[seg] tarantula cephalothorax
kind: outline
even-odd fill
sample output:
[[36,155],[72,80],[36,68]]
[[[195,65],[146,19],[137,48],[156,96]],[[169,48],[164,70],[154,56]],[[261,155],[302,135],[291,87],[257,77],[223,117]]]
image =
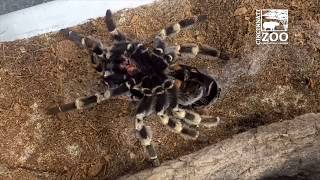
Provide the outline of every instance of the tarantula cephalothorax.
[[135,128],[137,136],[155,166],[160,164],[155,150],[151,141],[152,135],[150,128],[144,124],[144,118],[152,113],[156,113],[159,117],[161,123],[167,126],[174,132],[179,133],[185,137],[194,139],[198,137],[198,132],[189,126],[198,126],[202,120],[202,116],[194,112],[189,108],[208,105],[214,99],[218,96],[220,90],[215,80],[211,77],[190,66],[173,63],[176,58],[185,57],[193,57],[197,55],[203,55],[216,57],[227,60],[228,56],[213,48],[205,45],[187,44],[172,46],[168,46],[164,39],[177,33],[182,29],[187,28],[195,24],[206,20],[206,16],[202,15],[187,19],[185,19],[162,30],[156,36],[153,42],[155,46],[150,50],[143,44],[127,37],[117,29],[112,17],[111,11],[107,10],[105,18],[106,27],[111,35],[113,42],[112,47],[105,47],[100,41],[90,37],[85,37],[67,29],[60,30],[67,38],[81,47],[88,49],[91,55],[91,62],[95,66],[96,70],[102,73],[103,82],[106,86],[105,91],[97,93],[93,95],[79,98],[74,102],[51,108],[47,111],[51,114],[55,114],[59,112],[64,112],[76,109],[82,109],[102,102],[112,97],[123,95],[130,96],[133,101],[137,102],[137,106],[135,118]]

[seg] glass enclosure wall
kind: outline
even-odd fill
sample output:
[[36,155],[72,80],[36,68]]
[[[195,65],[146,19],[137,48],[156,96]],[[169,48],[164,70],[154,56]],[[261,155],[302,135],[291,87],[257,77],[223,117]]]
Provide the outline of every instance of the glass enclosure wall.
[[8,13],[22,9],[26,8],[43,3],[48,2],[53,0],[1,0],[0,3],[0,15]]

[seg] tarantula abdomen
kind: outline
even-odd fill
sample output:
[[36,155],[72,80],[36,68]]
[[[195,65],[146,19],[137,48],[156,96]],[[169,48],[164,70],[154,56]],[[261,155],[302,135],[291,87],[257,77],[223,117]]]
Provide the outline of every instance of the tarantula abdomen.
[[193,80],[186,80],[188,81],[183,81],[175,84],[179,84],[179,89],[178,94],[179,98],[179,104],[181,104],[183,106],[188,106],[194,103],[202,98],[205,89],[203,88],[201,83],[199,81]]
[[219,96],[220,90],[217,83],[214,78],[208,75],[201,72],[197,69],[193,67],[179,64],[172,67],[173,71],[169,74],[177,79],[176,83],[179,88],[179,96],[181,105],[185,107],[201,107],[206,106]]
[[206,75],[202,74],[204,79],[205,79],[205,84],[206,84],[204,93],[202,97],[197,101],[192,104],[192,107],[201,107],[209,105],[211,103],[220,96],[220,93],[221,89],[218,85],[217,83],[213,78]]

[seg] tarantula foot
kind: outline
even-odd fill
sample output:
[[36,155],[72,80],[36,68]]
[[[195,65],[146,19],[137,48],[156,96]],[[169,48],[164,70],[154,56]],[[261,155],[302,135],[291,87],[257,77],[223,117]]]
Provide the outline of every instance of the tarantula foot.
[[62,28],[59,32],[68,37],[69,35],[70,30],[67,28],[63,29]]
[[69,104],[65,104],[60,106],[56,106],[48,109],[46,113],[49,115],[53,115],[58,113],[63,112],[71,111],[77,109],[77,108],[75,104],[76,103],[67,103]]
[[221,52],[219,58],[223,60],[230,60],[230,55],[229,54],[225,52]]
[[222,121],[220,117],[213,118],[212,116],[200,116],[203,118],[203,122],[200,124],[204,127],[210,128],[215,127],[216,127],[221,124],[225,123],[225,122],[223,119]]
[[204,143],[208,143],[209,141],[209,137],[206,135],[202,133],[202,135],[201,133],[197,139],[197,141]]
[[49,109],[46,111],[47,116],[48,115],[53,115],[58,113],[62,111],[59,110],[59,107],[53,107]]
[[160,163],[159,159],[152,159],[151,161],[153,162],[151,162],[153,167],[159,167],[160,165]]

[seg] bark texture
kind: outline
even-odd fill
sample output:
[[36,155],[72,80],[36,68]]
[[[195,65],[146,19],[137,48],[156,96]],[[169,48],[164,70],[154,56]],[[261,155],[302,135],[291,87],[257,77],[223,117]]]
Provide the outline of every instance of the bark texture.
[[144,179],[154,180],[161,179],[250,179],[280,179],[307,179],[320,179],[320,114],[309,113],[294,119],[259,127],[237,135],[231,138],[205,148],[197,152],[187,155],[175,160],[164,163],[159,168],[148,169],[133,175],[128,175],[119,179],[137,180]]

